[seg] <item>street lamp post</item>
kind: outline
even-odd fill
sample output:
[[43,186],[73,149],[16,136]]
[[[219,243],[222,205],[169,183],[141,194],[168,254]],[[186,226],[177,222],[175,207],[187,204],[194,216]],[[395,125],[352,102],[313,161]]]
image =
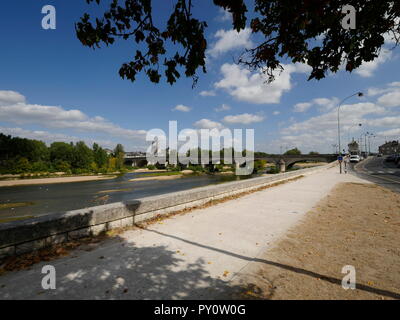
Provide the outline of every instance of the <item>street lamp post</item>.
[[364,154],[368,151],[366,150],[363,151],[364,146],[365,142],[364,143],[363,137],[365,137],[365,134],[363,133],[362,132],[359,138],[360,142],[360,151],[361,155],[362,155],[364,151]]
[[372,133],[370,133],[368,137],[368,151],[369,149],[368,153],[370,156],[371,152],[371,138],[375,138],[376,136]]
[[362,124],[360,123],[356,124],[353,124],[347,131],[347,137],[349,142],[351,142],[350,139],[350,133],[351,129],[355,127],[356,126],[362,127]]
[[[341,148],[341,144],[340,127],[340,108],[345,101],[352,97],[358,95],[356,96],[362,97],[363,95],[363,93],[362,92],[358,92],[356,93],[351,95],[347,97],[340,102],[338,106],[337,118],[338,130],[338,141],[339,151],[339,155],[340,157],[342,152]],[[342,166],[340,161],[340,175],[342,172]]]

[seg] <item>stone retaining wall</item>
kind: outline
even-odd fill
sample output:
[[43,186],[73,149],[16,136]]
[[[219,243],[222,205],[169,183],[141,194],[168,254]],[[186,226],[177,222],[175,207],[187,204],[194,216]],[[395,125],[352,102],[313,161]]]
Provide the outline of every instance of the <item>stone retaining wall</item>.
[[150,219],[158,215],[162,215],[201,205],[213,200],[220,199],[244,192],[254,190],[278,182],[323,170],[335,166],[336,161],[325,166],[303,169],[290,172],[208,186],[183,191],[131,200],[76,210],[50,214],[23,221],[18,221],[0,224],[0,259],[12,255],[17,255],[29,252],[56,244],[89,236],[95,236],[106,231],[117,228],[131,226],[139,222]]

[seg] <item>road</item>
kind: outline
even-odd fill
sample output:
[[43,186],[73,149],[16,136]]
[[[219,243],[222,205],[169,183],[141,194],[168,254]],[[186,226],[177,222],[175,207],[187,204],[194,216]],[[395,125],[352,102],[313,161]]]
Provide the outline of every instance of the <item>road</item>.
[[400,168],[396,168],[396,165],[392,162],[386,162],[384,157],[370,157],[362,162],[356,165],[351,165],[353,171],[357,176],[361,178],[377,184],[381,186],[389,189],[396,192],[400,192]]

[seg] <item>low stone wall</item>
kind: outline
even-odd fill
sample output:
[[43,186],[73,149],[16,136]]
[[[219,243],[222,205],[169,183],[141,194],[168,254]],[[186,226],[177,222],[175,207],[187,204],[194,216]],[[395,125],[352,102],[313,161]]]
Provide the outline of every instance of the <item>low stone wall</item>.
[[328,164],[329,165],[298,170],[290,172],[208,186],[157,196],[148,197],[87,208],[57,213],[53,213],[24,221],[18,221],[0,224],[0,259],[12,255],[17,255],[29,252],[56,244],[89,236],[95,236],[106,231],[117,228],[131,226],[137,223],[154,217],[158,215],[162,215],[201,205],[213,200],[220,199],[244,192],[254,190],[278,182],[323,170],[335,166],[336,162]]

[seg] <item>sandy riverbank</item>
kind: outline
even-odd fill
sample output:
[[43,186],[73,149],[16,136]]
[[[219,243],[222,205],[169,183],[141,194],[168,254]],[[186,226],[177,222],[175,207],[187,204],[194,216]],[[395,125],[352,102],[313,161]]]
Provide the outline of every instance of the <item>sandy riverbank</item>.
[[152,173],[165,172],[168,170],[164,169],[157,169],[151,170],[146,168],[142,168],[140,169],[136,169],[131,172],[140,173]]
[[183,174],[178,174],[180,175],[174,175],[156,176],[145,177],[130,179],[129,181],[133,182],[140,181],[157,180],[169,180],[178,179],[183,177]]
[[8,180],[0,181],[0,187],[18,186],[23,185],[32,185],[45,184],[64,183],[79,182],[90,181],[110,179],[117,177],[114,175],[105,175],[103,176],[82,176],[62,177],[40,178],[30,179],[12,180]]

